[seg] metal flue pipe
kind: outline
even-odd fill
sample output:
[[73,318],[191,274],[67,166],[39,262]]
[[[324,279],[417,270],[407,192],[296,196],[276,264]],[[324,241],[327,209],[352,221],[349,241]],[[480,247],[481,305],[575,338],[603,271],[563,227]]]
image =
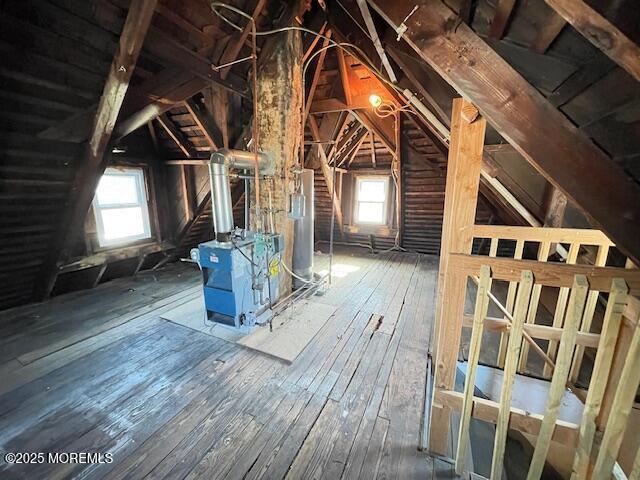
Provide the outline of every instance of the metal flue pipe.
[[[216,233],[216,240],[223,242],[229,241],[231,233],[234,229],[233,214],[233,206],[231,197],[230,178],[229,173],[231,168],[242,170],[256,170],[256,153],[238,150],[220,149],[213,153],[210,158],[209,167],[212,197],[212,202],[214,225]],[[273,157],[264,152],[259,152],[257,160],[258,173],[265,175],[273,175],[274,166]]]

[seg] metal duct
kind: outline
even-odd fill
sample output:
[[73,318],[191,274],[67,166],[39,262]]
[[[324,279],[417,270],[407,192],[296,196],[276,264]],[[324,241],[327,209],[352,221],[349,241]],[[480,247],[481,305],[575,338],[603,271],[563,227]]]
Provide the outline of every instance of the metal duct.
[[[217,240],[223,242],[229,241],[230,235],[234,228],[233,215],[233,206],[231,196],[229,173],[231,168],[255,171],[256,163],[254,153],[239,150],[221,149],[211,154],[209,165],[214,225]],[[261,174],[273,174],[274,164],[273,158],[266,153],[262,152],[258,154],[257,165]]]
[[[301,192],[304,196],[304,216],[295,222],[294,235],[293,270],[296,275],[309,281],[313,279],[314,241],[314,171],[311,169],[304,169],[301,174]],[[305,283],[293,277],[294,287],[297,288]]]

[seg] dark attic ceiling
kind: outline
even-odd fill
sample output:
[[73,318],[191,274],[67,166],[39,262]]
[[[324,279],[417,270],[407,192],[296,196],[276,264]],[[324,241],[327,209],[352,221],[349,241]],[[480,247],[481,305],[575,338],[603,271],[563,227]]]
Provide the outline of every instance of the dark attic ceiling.
[[[162,154],[162,161],[196,161],[222,145],[243,147],[250,136],[246,128],[251,114],[248,61],[218,71],[211,68],[251,54],[249,31],[237,32],[213,13],[207,0],[164,0],[147,2],[123,0],[7,0],[0,2],[0,47],[3,59],[0,69],[0,170],[2,174],[0,242],[0,305],[7,306],[41,298],[54,281],[61,259],[70,260],[86,210],[101,170],[111,157],[109,146],[125,143],[133,151],[149,146]],[[636,77],[591,43],[586,35],[564,21],[549,4],[583,2],[576,0],[448,0],[445,8],[439,0],[422,1],[340,0],[293,2],[282,0],[229,0],[229,4],[253,16],[260,31],[296,22],[315,31],[332,31],[332,39],[358,44],[384,78],[387,74],[362,12],[368,11],[400,90],[409,89],[426,105],[446,131],[450,125],[451,99],[461,95],[469,98],[489,120],[485,153],[486,168],[521,202],[536,223],[544,223],[545,208],[537,198],[558,186],[575,202],[570,226],[583,227],[587,222],[606,231],[629,254],[638,258],[638,185],[640,181],[640,85]],[[343,166],[358,168],[389,164],[388,152],[396,146],[390,127],[361,105],[347,105],[342,71],[357,76],[362,96],[377,83],[347,52],[345,63],[333,48],[326,53],[310,108],[307,141],[315,141],[310,122],[317,119],[319,132],[340,141],[340,150],[326,152]],[[522,76],[533,93],[542,96],[533,109],[514,111],[506,100],[501,117],[497,90],[449,78],[460,66],[495,54],[519,75],[507,77],[514,82]],[[134,7],[148,18],[146,35],[130,31],[127,38],[140,47],[137,59],[127,73],[127,93],[102,126],[110,134],[100,136],[95,121],[102,94],[114,75],[112,68],[128,17]],[[415,33],[418,20],[433,29],[420,34],[453,42],[463,34],[482,42],[465,51],[464,44],[446,67],[436,66],[399,37],[390,24],[408,17],[406,36]],[[447,143],[434,123],[412,114],[403,119],[403,133],[414,155],[445,175]],[[635,47],[627,57],[637,70],[640,14],[635,1],[586,0],[599,16],[619,28]],[[175,242],[184,249],[207,230],[210,197],[202,190],[193,220],[181,226]],[[484,179],[482,189],[486,205],[509,222],[526,224],[526,219]],[[513,118],[528,126],[524,131],[534,145],[507,145],[516,128]],[[547,148],[535,151],[535,162],[557,162],[563,170],[534,168],[524,155],[537,144]],[[303,34],[304,49],[322,47],[310,34]],[[495,80],[505,77],[504,67],[493,61]],[[447,14],[447,22],[436,22],[432,9]],[[350,117],[338,116],[338,109],[346,107],[356,112]],[[97,145],[104,155],[92,156],[86,145]],[[258,37],[259,50],[267,47],[269,37]],[[313,64],[307,75],[308,91],[315,75]],[[229,19],[243,25],[241,17],[230,11]],[[597,168],[584,169],[585,161],[595,162]],[[221,89],[229,93],[224,99],[214,93]],[[234,113],[226,117],[216,116],[225,109]],[[243,191],[236,189],[233,198],[239,201]],[[388,88],[398,103],[406,101]],[[471,70],[488,67],[480,61]],[[150,13],[139,6],[152,5]],[[415,5],[419,13],[409,15]]]
[[[537,171],[567,194],[594,227],[603,229],[628,252],[639,250],[637,236],[625,234],[637,223],[638,168],[640,113],[638,106],[638,46],[629,42],[631,60],[622,68],[585,38],[585,32],[607,44],[612,36],[587,26],[579,32],[561,19],[546,3],[568,3],[549,0],[512,2],[506,1],[451,2],[448,9],[439,1],[413,2],[404,1],[388,2],[374,1],[368,2],[376,31],[400,79],[399,84],[412,83],[414,91],[429,104],[439,107],[441,117],[449,115],[452,96],[462,95],[474,102],[493,128],[487,135],[487,143],[506,143],[507,136],[519,153],[528,153],[530,162],[537,164]],[[382,63],[375,49],[358,4],[355,0],[336,0],[331,3],[331,24],[351,41],[362,47],[375,62]],[[591,2],[597,10],[590,18],[620,18],[620,10],[629,11],[631,17],[638,16],[637,8],[628,1],[602,9],[606,2]],[[405,22],[408,28],[402,36],[413,41],[413,48],[398,39],[394,28]],[[622,211],[617,226],[610,222],[611,211]],[[626,21],[625,28],[632,29],[633,22]]]

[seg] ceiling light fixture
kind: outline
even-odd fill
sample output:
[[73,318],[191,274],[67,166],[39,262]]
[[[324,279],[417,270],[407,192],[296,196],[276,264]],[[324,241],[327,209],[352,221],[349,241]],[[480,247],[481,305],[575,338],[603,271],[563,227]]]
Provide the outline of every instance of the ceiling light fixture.
[[369,97],[369,102],[373,108],[375,108],[379,107],[382,103],[382,99],[379,95],[375,94],[371,94]]

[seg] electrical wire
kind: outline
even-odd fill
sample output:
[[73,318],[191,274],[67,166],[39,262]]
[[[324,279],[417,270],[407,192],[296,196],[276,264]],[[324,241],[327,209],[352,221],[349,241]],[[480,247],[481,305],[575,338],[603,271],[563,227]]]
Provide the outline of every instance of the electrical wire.
[[312,280],[308,280],[295,274],[286,264],[282,259],[280,259],[280,263],[283,267],[285,271],[289,273],[292,276],[300,281],[305,284],[315,284],[320,283]]
[[[296,26],[290,26],[264,31],[257,31],[254,18],[240,9],[221,2],[211,2],[211,8],[214,14],[233,28],[242,32],[244,28],[236,24],[221,13],[217,8],[225,8],[249,20],[252,24],[251,34],[254,53],[253,64],[254,130],[254,138],[257,133],[256,117],[257,113],[257,56],[256,37],[270,35],[290,31],[299,31],[314,35],[326,40],[329,44],[315,52],[308,58],[303,67],[302,84],[303,91],[302,100],[302,111],[305,112],[305,81],[306,71],[312,60],[324,50],[337,47],[354,57],[371,70],[379,80],[386,84],[404,98],[403,91],[391,81],[387,79],[380,69],[371,60],[359,46],[346,42],[337,42],[328,36],[304,27]],[[393,105],[385,107],[379,112],[373,111],[379,116],[385,117],[399,112],[416,113],[405,107],[397,107]],[[332,209],[330,240],[330,256],[329,283],[331,283],[331,272],[333,253],[333,241],[335,221],[335,208]],[[333,169],[333,182],[332,203],[335,197],[335,163]],[[254,144],[257,164],[258,144],[257,139]],[[397,245],[398,233],[396,239],[396,245],[389,250],[399,249],[406,251]],[[258,198],[259,190],[256,184],[256,205],[258,205]],[[398,180],[392,172],[396,186]],[[338,1],[339,5],[346,11],[343,5]],[[300,135],[304,136],[304,126]],[[302,157],[298,163],[302,165]],[[361,28],[358,22],[354,22]]]

